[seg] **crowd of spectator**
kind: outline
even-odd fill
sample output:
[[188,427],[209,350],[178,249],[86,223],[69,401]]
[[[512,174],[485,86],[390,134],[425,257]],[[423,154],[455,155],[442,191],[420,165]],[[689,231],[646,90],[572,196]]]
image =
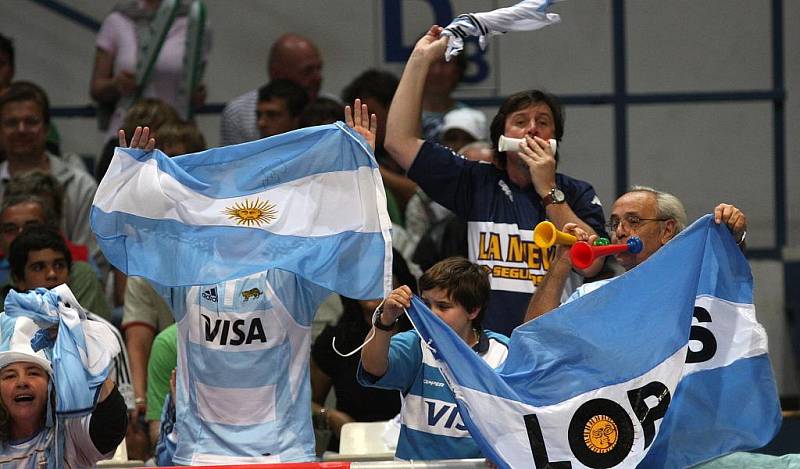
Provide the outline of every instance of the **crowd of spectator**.
[[[331,319],[310,348],[310,375],[311,399],[308,403],[318,435],[331,431],[333,437],[320,450],[337,450],[342,425],[354,421],[381,421],[404,415],[397,457],[412,459],[481,456],[472,442],[465,445],[462,433],[433,438],[435,432],[415,420],[424,413],[422,380],[443,381],[424,367],[418,337],[399,319],[421,277],[419,293],[426,299],[454,330],[494,367],[503,362],[508,335],[517,326],[559,305],[586,279],[608,272],[613,259],[601,259],[583,271],[561,263],[563,249],[528,246],[534,226],[545,219],[585,240],[601,236],[620,242],[632,233],[647,237],[649,250],[634,261],[622,255],[625,270],[633,267],[674,236],[687,222],[682,206],[655,189],[639,188],[617,200],[610,224],[606,226],[603,209],[591,184],[556,172],[560,153],[550,148],[549,139],[560,141],[565,133],[565,118],[557,97],[538,90],[524,90],[508,96],[492,119],[452,97],[467,69],[462,57],[446,62],[440,30],[434,28],[417,42],[401,79],[386,70],[370,69],[357,74],[338,96],[322,92],[324,55],[312,39],[296,33],[284,33],[268,49],[265,83],[253,83],[253,90],[230,100],[221,114],[220,141],[225,146],[273,136],[305,127],[328,124],[362,108],[366,120],[351,125],[371,142],[386,192],[387,209],[393,224],[395,290],[385,302],[340,298],[306,285],[294,286],[310,295],[301,302],[308,314]],[[91,165],[59,145],[46,90],[31,81],[14,81],[14,44],[10,37],[0,36],[0,295],[67,284],[92,320],[112,324],[122,346],[111,378],[128,410],[127,448],[130,458],[171,463],[176,441],[171,425],[189,410],[175,407],[175,371],[184,346],[176,320],[196,312],[185,305],[195,292],[170,293],[166,301],[164,291],[143,278],[127,277],[106,261],[90,230],[89,215],[94,195],[114,156],[119,128],[130,136],[146,125],[158,148],[170,157],[206,150],[206,137],[178,106],[188,19],[185,5],[180,6],[146,84],[136,83],[142,27],[155,19],[160,0],[121,1],[106,18],[98,34],[90,94],[107,118],[108,140]],[[743,242],[747,219],[734,206],[719,206],[718,222],[726,223]],[[375,338],[359,356],[343,357],[331,347],[334,336],[345,351],[358,347],[371,333]],[[524,140],[516,151],[496,151],[500,135]],[[191,103],[199,107],[205,100],[206,84],[201,82],[191,92]],[[301,282],[268,271],[260,283]],[[101,454],[109,453],[108,440],[90,439]],[[617,206],[634,197],[639,204],[617,214]],[[203,41],[203,57],[207,57],[211,44],[209,33]]]

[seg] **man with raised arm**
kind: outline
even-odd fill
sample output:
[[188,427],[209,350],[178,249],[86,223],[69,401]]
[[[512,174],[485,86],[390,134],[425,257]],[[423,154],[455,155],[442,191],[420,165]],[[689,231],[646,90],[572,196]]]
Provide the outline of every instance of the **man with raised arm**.
[[[392,156],[415,182],[434,200],[451,210],[468,222],[469,257],[489,272],[492,291],[484,324],[488,328],[507,335],[521,322],[530,297],[549,268],[553,252],[539,249],[532,241],[532,230],[541,221],[548,219],[558,226],[573,222],[589,234],[604,235],[602,207],[594,190],[590,184],[556,172],[557,156],[549,141],[560,141],[564,131],[564,117],[560,105],[554,96],[537,90],[522,91],[509,96],[500,107],[491,124],[490,131],[493,147],[497,148],[500,136],[522,139],[517,151],[496,152],[495,159],[498,167],[465,160],[447,148],[420,138],[420,122],[426,77],[432,65],[443,57],[447,42],[440,27],[434,26],[417,43],[409,58],[389,112],[385,146]],[[581,274],[588,276],[596,275],[603,261],[598,261]],[[564,294],[570,294],[576,285],[569,285]]]

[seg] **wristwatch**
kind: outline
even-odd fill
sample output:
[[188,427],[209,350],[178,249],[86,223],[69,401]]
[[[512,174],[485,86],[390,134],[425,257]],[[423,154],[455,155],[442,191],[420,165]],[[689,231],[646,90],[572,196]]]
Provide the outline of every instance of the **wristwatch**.
[[557,187],[553,187],[550,191],[546,196],[542,198],[542,202],[544,207],[546,207],[551,204],[560,204],[565,202],[565,194]]
[[372,322],[373,326],[380,330],[387,331],[393,331],[396,325],[399,320],[398,316],[390,325],[386,325],[382,323],[381,319],[381,315],[383,311],[382,305],[374,313]]

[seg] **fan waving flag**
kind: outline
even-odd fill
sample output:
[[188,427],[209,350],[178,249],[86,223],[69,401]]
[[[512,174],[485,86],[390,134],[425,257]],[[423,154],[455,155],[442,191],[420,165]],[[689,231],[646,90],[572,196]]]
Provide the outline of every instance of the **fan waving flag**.
[[118,148],[108,171],[98,189],[92,209],[91,224],[99,245],[110,262],[126,274],[145,277],[164,286],[187,286],[217,283],[274,268],[291,271],[321,286],[354,298],[379,298],[391,289],[391,225],[386,208],[385,194],[377,164],[364,139],[341,123],[302,129],[261,140],[170,158],[160,152]]
[[540,29],[546,26],[560,22],[560,15],[548,11],[551,5],[560,0],[524,0],[514,5],[487,12],[458,15],[444,30],[443,34],[448,36],[448,46],[444,56],[449,61],[452,56],[457,55],[463,50],[464,40],[468,37],[478,37],[481,49],[485,49],[487,37],[512,31],[528,31]]
[[[0,314],[0,351],[14,351],[14,341],[27,340],[34,351],[44,350],[52,363],[56,396],[56,412],[60,415],[74,416],[85,415],[93,410],[100,388],[108,376],[114,358],[120,351],[119,343],[107,324],[87,319],[86,312],[65,283],[50,290],[41,288],[25,293],[10,291],[5,301],[5,314]],[[31,319],[39,329],[34,335],[32,329],[22,333],[18,326],[26,322],[18,318]],[[58,331],[55,340],[50,337],[50,329]]]
[[776,386],[767,354],[767,335],[755,316],[750,268],[726,227],[716,225],[711,217],[706,215],[654,254],[650,259],[599,289],[519,327],[512,334],[506,363],[495,373],[446,326],[416,299],[408,313],[422,336],[429,343],[455,395],[462,418],[487,458],[506,468],[583,467],[686,467],[735,451],[756,448],[767,444],[780,428],[781,416]]

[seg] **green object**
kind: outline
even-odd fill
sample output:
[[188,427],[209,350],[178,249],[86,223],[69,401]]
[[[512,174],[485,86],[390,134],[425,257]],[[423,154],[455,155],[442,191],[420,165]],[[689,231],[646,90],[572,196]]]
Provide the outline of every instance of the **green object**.
[[385,191],[387,200],[387,211],[392,222],[404,227],[404,217],[396,198],[390,189],[386,188],[385,187]]
[[48,133],[46,139],[47,143],[53,145],[54,148],[60,148],[60,135],[56,126],[51,120],[49,127]]
[[161,332],[154,338],[148,362],[147,377],[147,408],[146,417],[148,421],[161,419],[162,408],[167,395],[170,391],[170,380],[172,371],[177,365],[177,324],[172,324]]
[[610,242],[607,238],[601,237],[595,240],[593,244],[596,246],[603,246],[608,245],[611,243]]

